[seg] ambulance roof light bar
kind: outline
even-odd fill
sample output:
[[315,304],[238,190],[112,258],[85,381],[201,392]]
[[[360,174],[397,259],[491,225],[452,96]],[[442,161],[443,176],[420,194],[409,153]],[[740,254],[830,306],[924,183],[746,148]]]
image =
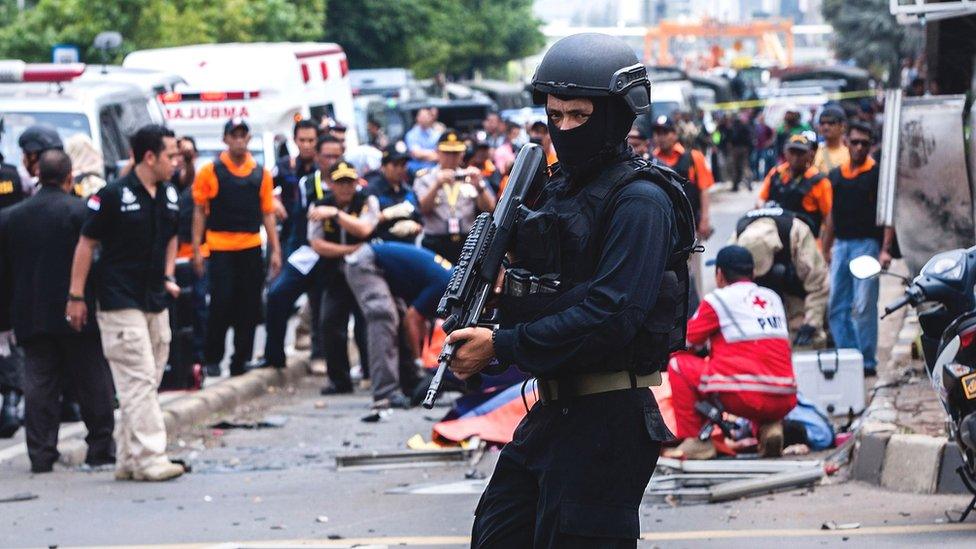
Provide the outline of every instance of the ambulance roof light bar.
[[213,91],[191,92],[192,93],[174,91],[163,93],[158,95],[160,102],[165,104],[176,103],[186,101],[201,101],[208,102],[231,101],[240,101],[244,100],[257,99],[261,97],[261,92],[256,90],[254,91]]
[[62,64],[44,63],[26,63],[20,60],[0,60],[0,83],[44,82],[57,83],[69,81],[81,76],[85,71],[85,64],[79,63]]

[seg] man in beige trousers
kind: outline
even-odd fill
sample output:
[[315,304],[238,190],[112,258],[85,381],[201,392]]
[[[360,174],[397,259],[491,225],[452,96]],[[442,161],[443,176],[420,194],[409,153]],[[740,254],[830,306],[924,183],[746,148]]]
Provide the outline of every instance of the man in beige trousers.
[[77,331],[83,327],[87,314],[84,292],[95,248],[101,246],[100,257],[95,269],[97,281],[97,316],[104,352],[111,368],[119,400],[121,415],[115,429],[117,463],[115,476],[116,480],[163,481],[184,474],[183,467],[169,461],[166,455],[166,432],[157,392],[168,356],[171,337],[167,307],[171,296],[178,295],[179,289],[173,277],[177,247],[178,193],[169,181],[174,170],[177,147],[173,131],[157,125],[146,125],[130,139],[135,165],[128,174],[102,189],[88,200],[91,216],[83,227],[73,260],[66,319]]

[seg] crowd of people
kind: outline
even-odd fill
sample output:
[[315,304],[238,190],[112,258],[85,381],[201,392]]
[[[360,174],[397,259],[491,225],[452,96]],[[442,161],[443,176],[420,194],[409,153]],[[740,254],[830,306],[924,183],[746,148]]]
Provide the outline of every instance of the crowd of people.
[[[375,408],[408,407],[421,376],[422,352],[454,260],[477,214],[492,211],[506,180],[492,158],[514,158],[515,151],[507,140],[495,147],[435,124],[434,112],[423,108],[405,141],[375,140],[379,162],[349,160],[342,125],[300,120],[293,128],[297,155],[281,157],[271,169],[260,166],[249,152],[250,128],[245,119],[228,119],[223,131],[226,148],[214,161],[199,163],[194,139],[152,124],[138,130],[131,139],[132,160],[115,181],[105,183],[96,149],[62,142],[55,129],[37,125],[22,134],[24,182],[15,166],[3,164],[2,200],[0,264],[4,278],[0,316],[3,402],[2,436],[11,437],[23,421],[33,472],[49,472],[57,460],[57,432],[61,420],[83,420],[88,428],[88,465],[114,464],[119,479],[163,480],[180,475],[183,467],[165,457],[166,436],[156,392],[166,368],[178,369],[181,363],[199,363],[206,376],[236,375],[258,367],[285,368],[285,334],[299,298],[305,293],[313,372],[329,374],[323,395],[349,393],[354,389],[347,330],[353,317],[363,379],[373,392]],[[254,361],[255,331],[263,321],[267,334],[264,352]],[[228,330],[233,330],[233,351],[224,348]],[[118,423],[112,418],[115,397],[121,412]],[[77,407],[77,418],[60,409]],[[17,413],[23,395],[25,413]]]
[[[165,458],[165,430],[155,393],[168,361],[199,362],[206,376],[238,375],[257,367],[286,367],[285,333],[302,295],[307,297],[296,332],[296,347],[311,347],[310,371],[328,376],[322,395],[352,393],[357,375],[348,351],[350,319],[360,358],[359,374],[378,408],[411,406],[411,396],[423,378],[423,352],[454,261],[478,213],[493,211],[519,149],[529,141],[543,147],[550,165],[558,161],[545,121],[520,125],[490,112],[480,129],[464,134],[438,123],[436,111],[422,108],[403,140],[389,140],[374,122],[365,145],[347,152],[343,125],[300,120],[292,131],[297,154],[283,156],[271,167],[260,166],[248,151],[251,130],[246,120],[234,117],[224,125],[225,152],[200,165],[193,136],[176,136],[161,126],[145,126],[132,137],[132,162],[119,178],[106,186],[98,151],[82,139],[62,143],[54,129],[38,126],[21,136],[27,182],[21,183],[17,168],[4,164],[2,176],[12,182],[9,197],[0,183],[0,264],[3,276],[0,352],[3,364],[23,362],[21,379],[0,367],[4,404],[0,436],[12,436],[21,393],[26,397],[24,422],[33,471],[50,471],[57,458],[57,429],[65,408],[75,402],[88,429],[89,465],[115,464],[118,479],[162,480],[182,474],[182,467]],[[731,182],[733,192],[761,180],[756,208],[743,214],[716,266],[717,291],[703,297],[701,254],[691,256],[692,302],[688,341],[698,346],[711,340],[711,359],[682,352],[670,365],[680,437],[695,441],[704,418],[693,409],[696,401],[717,393],[728,410],[763,425],[764,452],[777,453],[775,424],[795,405],[795,385],[788,355],[792,348],[850,347],[860,349],[868,376],[876,370],[878,282],[852,279],[846,265],[856,255],[871,254],[887,266],[894,254],[893,230],[875,225],[878,173],[874,126],[863,121],[865,115],[832,104],[819,112],[816,132],[792,109],[776,131],[765,124],[761,111],[719,115],[716,131],[709,135],[698,120],[682,113],[654,118],[649,129],[636,123],[626,140],[635,152],[682,175],[701,242],[713,235],[709,189],[717,179]],[[693,441],[677,449],[685,457],[710,457],[712,449]],[[255,361],[255,330],[263,322],[266,328],[265,347]],[[727,318],[751,324],[732,335]],[[115,396],[122,413],[117,423],[111,415]],[[226,337],[233,329],[233,350],[227,358]]]

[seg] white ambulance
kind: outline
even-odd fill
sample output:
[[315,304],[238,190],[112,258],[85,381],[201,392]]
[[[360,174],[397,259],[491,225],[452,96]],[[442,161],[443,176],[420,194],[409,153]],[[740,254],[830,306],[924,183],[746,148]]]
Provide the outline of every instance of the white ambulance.
[[136,84],[81,77],[96,68],[79,64],[30,64],[17,60],[2,60],[0,64],[0,118],[3,132],[0,138],[0,146],[5,162],[19,165],[21,153],[16,142],[23,131],[34,124],[47,124],[55,128],[64,141],[78,132],[90,137],[95,147],[102,151],[108,177],[129,161],[129,137],[140,127],[149,123],[162,121],[162,115],[155,101],[148,101],[145,93]]
[[[224,149],[222,138],[223,125],[230,117],[239,116],[247,119],[252,131],[251,149],[258,162],[272,168],[277,157],[288,150],[293,150],[292,133],[295,121],[303,118],[327,116],[346,124],[352,124],[352,97],[348,82],[348,67],[344,52],[336,44],[300,43],[229,43],[199,45],[136,51],[126,57],[122,66],[162,70],[178,74],[187,84],[160,96],[167,124],[179,134],[195,137],[203,162]],[[353,146],[357,142],[354,132],[347,132],[347,143]]]

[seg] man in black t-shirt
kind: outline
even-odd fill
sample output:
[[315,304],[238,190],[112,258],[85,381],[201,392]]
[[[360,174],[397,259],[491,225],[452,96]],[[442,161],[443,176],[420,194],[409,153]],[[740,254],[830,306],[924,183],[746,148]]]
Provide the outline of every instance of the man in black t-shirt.
[[74,329],[82,330],[88,314],[84,293],[95,247],[101,246],[100,258],[96,267],[98,312],[97,316],[104,352],[113,373],[121,413],[116,431],[117,457],[116,480],[162,481],[180,476],[184,471],[182,466],[170,462],[165,453],[166,431],[156,392],[168,357],[171,334],[167,307],[171,297],[177,296],[180,290],[174,278],[178,222],[178,191],[169,182],[175,166],[178,150],[173,132],[159,125],[147,125],[135,133],[130,142],[136,164],[129,174],[107,186],[87,201],[93,213],[84,226],[74,257],[66,318]]
[[877,363],[876,352],[878,332],[878,313],[879,283],[877,279],[859,280],[850,275],[849,262],[860,255],[876,256],[886,269],[891,260],[890,248],[894,233],[892,228],[877,226],[876,219],[879,172],[879,166],[869,154],[873,143],[873,134],[870,127],[860,122],[851,122],[847,134],[851,161],[830,171],[829,175],[833,196],[833,208],[825,221],[823,240],[824,255],[830,266],[829,325],[837,348],[856,348],[863,354],[866,375],[874,375]]
[[81,229],[89,214],[83,199],[71,194],[73,185],[71,159],[62,150],[47,150],[38,161],[39,189],[33,197],[0,212],[0,330],[13,330],[25,356],[24,381],[26,443],[33,473],[51,472],[59,456],[57,448],[62,390],[67,382],[73,387],[88,434],[86,463],[92,466],[114,464],[112,380],[103,354],[98,331],[93,324],[78,332],[69,327],[63,313],[67,298],[72,257]]

